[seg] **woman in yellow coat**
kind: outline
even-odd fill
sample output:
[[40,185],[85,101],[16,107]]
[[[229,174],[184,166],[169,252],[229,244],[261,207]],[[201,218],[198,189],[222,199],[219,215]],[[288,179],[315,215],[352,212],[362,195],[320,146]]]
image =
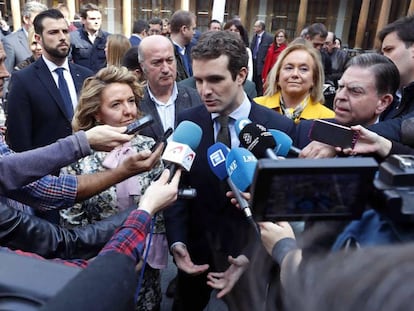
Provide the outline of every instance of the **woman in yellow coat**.
[[323,105],[324,100],[323,93],[324,74],[319,51],[309,45],[301,40],[295,40],[281,53],[276,63],[269,73],[265,92],[263,96],[254,99],[257,103],[272,109],[292,119],[297,123],[302,119],[311,119],[334,118],[335,114],[332,110]]

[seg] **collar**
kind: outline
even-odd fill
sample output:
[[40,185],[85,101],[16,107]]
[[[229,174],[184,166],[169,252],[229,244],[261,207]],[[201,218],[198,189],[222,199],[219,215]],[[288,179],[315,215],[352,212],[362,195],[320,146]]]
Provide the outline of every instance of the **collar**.
[[[174,83],[172,91],[172,92],[169,99],[167,103],[170,102],[176,103],[175,102],[177,98],[178,94],[178,92],[177,84],[175,81]],[[163,103],[157,99],[151,91],[151,90],[148,84],[147,83],[147,88],[150,99],[158,105],[159,105],[163,104],[164,107],[166,103]]]
[[[229,118],[230,116],[233,120],[237,120],[249,117],[251,109],[251,103],[248,97],[244,91],[244,99],[241,105],[232,112],[230,113]],[[212,120],[216,119],[219,115],[219,113],[211,113],[211,118]]]
[[49,60],[43,55],[41,56],[44,61],[50,72],[54,72],[55,69],[59,67],[63,68],[69,72],[70,72],[67,56],[65,59],[64,63],[60,66],[58,66],[54,63]]

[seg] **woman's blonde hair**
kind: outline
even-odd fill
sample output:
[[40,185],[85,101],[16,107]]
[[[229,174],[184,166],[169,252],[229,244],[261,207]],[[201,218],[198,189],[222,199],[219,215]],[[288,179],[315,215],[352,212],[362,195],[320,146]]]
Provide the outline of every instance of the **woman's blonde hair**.
[[101,106],[103,90],[109,85],[113,83],[120,83],[129,85],[133,92],[138,110],[138,116],[142,116],[139,110],[139,103],[143,96],[143,87],[137,81],[135,75],[124,67],[109,66],[104,68],[103,68],[93,76],[88,78],[84,81],[79,100],[79,102],[75,110],[72,125],[74,131],[87,130],[93,127],[97,124],[96,115],[98,113]]
[[125,36],[121,34],[112,34],[108,36],[107,41],[106,57],[108,66],[112,65],[120,67],[122,65],[122,61],[123,57],[128,50],[131,46],[129,39]]
[[300,38],[291,42],[287,47],[279,56],[277,61],[270,71],[266,83],[266,90],[264,94],[266,96],[272,96],[281,90],[281,89],[278,83],[282,66],[283,61],[290,53],[294,51],[301,50],[306,52],[310,55],[313,60],[313,86],[310,91],[310,96],[313,101],[323,103],[324,101],[323,91],[324,75],[324,71],[321,59],[320,52],[314,48],[307,42]]

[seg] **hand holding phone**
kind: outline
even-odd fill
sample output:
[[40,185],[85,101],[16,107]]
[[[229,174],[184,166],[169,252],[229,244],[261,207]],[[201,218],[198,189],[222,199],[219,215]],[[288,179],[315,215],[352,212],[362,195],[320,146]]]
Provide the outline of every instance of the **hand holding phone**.
[[324,120],[319,119],[315,119],[309,133],[309,138],[335,147],[341,147],[342,149],[349,148],[353,148],[358,138],[358,132],[351,129],[351,128],[334,123]]

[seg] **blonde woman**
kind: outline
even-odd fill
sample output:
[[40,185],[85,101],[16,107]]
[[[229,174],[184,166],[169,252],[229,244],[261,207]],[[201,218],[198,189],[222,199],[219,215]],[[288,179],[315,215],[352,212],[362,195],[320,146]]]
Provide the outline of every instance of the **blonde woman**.
[[111,65],[119,67],[122,66],[122,60],[125,54],[131,46],[129,39],[125,36],[121,34],[112,34],[108,36],[105,48],[105,52],[107,64],[107,66],[111,66]]
[[323,105],[324,101],[323,93],[324,73],[319,52],[308,44],[302,41],[294,40],[280,55],[276,63],[269,73],[267,80],[265,95],[254,99],[257,103],[272,109],[284,115],[297,123],[302,119],[334,118],[335,114],[332,110]]
[[[85,80],[80,96],[79,103],[76,109],[72,123],[74,131],[90,129],[98,124],[107,124],[113,126],[126,126],[141,116],[138,106],[143,94],[143,87],[136,81],[136,77],[124,67],[109,66],[100,70],[95,76],[90,77]],[[68,227],[83,226],[108,217],[138,203],[141,196],[152,181],[162,172],[163,166],[159,161],[154,167],[148,167],[148,171],[130,178],[81,203],[60,212],[62,225]],[[148,255],[148,261],[145,267],[144,279],[137,303],[137,310],[158,310],[161,301],[160,274],[160,269],[166,266],[168,255],[166,243],[164,223],[162,214],[158,214],[154,220],[154,232]],[[118,166],[128,155],[150,149],[155,144],[154,139],[137,134],[129,142],[109,153],[95,151],[89,156],[65,168],[65,173],[78,174],[85,174],[98,172],[110,168]]]

